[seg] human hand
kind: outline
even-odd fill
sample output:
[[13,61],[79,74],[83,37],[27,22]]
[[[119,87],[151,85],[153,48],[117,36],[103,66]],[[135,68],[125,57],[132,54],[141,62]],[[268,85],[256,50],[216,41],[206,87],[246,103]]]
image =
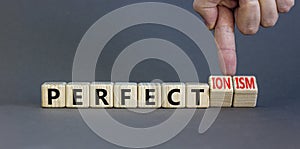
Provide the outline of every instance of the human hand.
[[278,19],[278,13],[284,13],[289,11],[294,5],[294,0],[194,0],[193,6],[195,10],[202,16],[206,24],[209,29],[214,29],[215,33],[215,39],[218,47],[219,61],[222,72],[225,75],[234,75],[236,72],[236,67],[237,63],[236,56],[236,50],[234,32],[234,27],[235,23],[242,34],[248,35],[255,34],[258,30],[260,25],[264,27],[271,27],[275,25]]

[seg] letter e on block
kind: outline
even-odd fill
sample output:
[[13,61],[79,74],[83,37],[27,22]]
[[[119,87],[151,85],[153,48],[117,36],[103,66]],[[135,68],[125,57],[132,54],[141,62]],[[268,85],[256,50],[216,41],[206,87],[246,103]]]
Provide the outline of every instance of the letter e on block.
[[73,108],[85,108],[89,107],[89,87],[90,83],[86,82],[71,82],[66,85],[66,100],[67,102],[66,107]]
[[160,83],[139,83],[138,86],[138,107],[141,108],[160,108],[161,106],[161,87]]

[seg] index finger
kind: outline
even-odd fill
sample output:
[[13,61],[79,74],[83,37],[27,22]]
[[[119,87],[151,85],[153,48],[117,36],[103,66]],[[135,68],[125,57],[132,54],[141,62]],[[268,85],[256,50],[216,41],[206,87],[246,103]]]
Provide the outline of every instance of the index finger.
[[234,27],[234,18],[232,10],[222,6],[218,6],[218,11],[219,11],[218,15],[218,19],[216,23],[215,32],[215,39],[218,47],[219,61],[220,66],[223,74],[226,75],[234,75],[236,72],[236,67],[237,63],[236,56],[236,48],[235,44]]

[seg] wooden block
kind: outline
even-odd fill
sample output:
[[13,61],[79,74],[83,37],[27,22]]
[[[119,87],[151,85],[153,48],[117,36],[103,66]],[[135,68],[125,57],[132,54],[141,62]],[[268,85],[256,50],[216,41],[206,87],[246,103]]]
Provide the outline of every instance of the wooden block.
[[257,102],[258,90],[258,88],[255,76],[234,76],[233,79],[234,89],[234,93],[233,106],[236,107],[255,107]]
[[114,107],[119,108],[136,108],[137,106],[137,83],[123,82],[118,82],[120,83],[115,83],[114,88]]
[[94,82],[90,84],[90,107],[97,108],[109,108],[113,107],[113,83],[111,82]]
[[162,107],[167,108],[184,108],[185,106],[185,84],[183,83],[162,83]]
[[161,87],[160,83],[139,83],[138,86],[138,107],[141,108],[160,108],[161,106]]
[[41,91],[42,89],[42,100],[41,105],[42,107],[51,108],[65,107],[66,105],[65,94],[66,90],[65,87],[66,83],[64,82],[44,82],[46,83],[42,84]]
[[209,88],[208,84],[204,83],[187,83],[185,84],[186,90],[186,107],[189,108],[208,108],[209,106]]
[[244,94],[257,94],[258,92],[258,88],[255,76],[234,76],[233,79],[234,87],[234,91],[235,93]]
[[71,82],[66,85],[66,100],[67,102],[66,107],[73,108],[85,108],[89,107],[89,87],[90,83],[84,82]]
[[213,107],[220,107],[218,106],[225,107],[230,107],[232,106],[233,92],[233,88],[232,77],[230,76],[210,76],[209,78],[210,96],[210,106]]

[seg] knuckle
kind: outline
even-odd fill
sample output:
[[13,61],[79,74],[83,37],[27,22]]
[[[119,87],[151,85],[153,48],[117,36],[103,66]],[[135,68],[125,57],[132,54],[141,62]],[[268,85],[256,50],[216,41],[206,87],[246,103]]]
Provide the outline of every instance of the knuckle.
[[219,49],[221,51],[223,51],[223,53],[230,53],[230,54],[235,52],[235,48],[233,47],[220,46]]

